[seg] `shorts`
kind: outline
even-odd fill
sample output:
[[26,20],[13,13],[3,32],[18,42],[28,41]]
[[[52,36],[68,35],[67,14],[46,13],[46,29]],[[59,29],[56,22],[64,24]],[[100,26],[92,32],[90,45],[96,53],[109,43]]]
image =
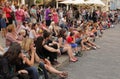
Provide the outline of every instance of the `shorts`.
[[76,48],[78,45],[79,44],[73,43],[71,44],[70,44],[72,48]]

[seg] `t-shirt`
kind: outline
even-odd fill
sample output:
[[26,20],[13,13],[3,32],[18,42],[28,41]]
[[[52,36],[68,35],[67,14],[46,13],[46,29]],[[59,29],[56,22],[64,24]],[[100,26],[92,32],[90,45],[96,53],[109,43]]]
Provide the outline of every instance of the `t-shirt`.
[[68,36],[66,40],[67,40],[68,43],[72,43],[73,39],[71,36]]
[[51,15],[50,17],[51,12],[50,9],[46,9],[46,18],[44,19],[49,20],[51,20]]
[[4,7],[6,8],[3,9],[6,14],[6,17],[9,18],[12,16],[10,14],[12,10],[9,8]]
[[[34,14],[37,18],[37,11],[35,9],[31,8],[30,13],[30,14]],[[35,17],[31,15],[32,18],[36,18]]]

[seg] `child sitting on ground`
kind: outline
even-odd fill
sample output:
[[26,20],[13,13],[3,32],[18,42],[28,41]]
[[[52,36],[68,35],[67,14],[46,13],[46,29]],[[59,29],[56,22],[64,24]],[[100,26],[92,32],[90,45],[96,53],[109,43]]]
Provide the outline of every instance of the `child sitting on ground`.
[[78,45],[79,44],[75,43],[75,33],[74,32],[70,32],[70,34],[66,39],[67,41],[71,46],[73,48],[74,54],[78,56],[80,53],[79,48],[78,50]]

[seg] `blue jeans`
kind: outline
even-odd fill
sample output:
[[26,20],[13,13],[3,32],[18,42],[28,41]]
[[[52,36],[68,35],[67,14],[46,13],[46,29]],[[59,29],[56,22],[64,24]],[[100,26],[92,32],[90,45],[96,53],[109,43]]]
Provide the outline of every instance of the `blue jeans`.
[[39,79],[39,74],[36,68],[34,67],[28,67],[26,68],[25,68],[28,72],[32,78],[33,79]]
[[40,63],[39,66],[43,71],[45,79],[49,79],[46,68],[45,67],[44,63]]

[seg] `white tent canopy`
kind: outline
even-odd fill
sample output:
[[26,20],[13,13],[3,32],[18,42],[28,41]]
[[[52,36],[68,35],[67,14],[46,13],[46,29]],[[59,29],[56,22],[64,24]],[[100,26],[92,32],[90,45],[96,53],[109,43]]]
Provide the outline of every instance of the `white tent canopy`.
[[92,4],[101,6],[105,6],[105,4],[100,0],[90,0],[86,1],[86,4]]
[[83,0],[74,0],[73,4],[77,5],[84,4],[85,4],[85,1]]
[[76,0],[66,0],[59,3],[68,4],[74,4],[72,3]]
[[59,3],[68,4],[76,4],[74,5],[81,4],[85,4],[85,1],[83,0],[66,0]]

